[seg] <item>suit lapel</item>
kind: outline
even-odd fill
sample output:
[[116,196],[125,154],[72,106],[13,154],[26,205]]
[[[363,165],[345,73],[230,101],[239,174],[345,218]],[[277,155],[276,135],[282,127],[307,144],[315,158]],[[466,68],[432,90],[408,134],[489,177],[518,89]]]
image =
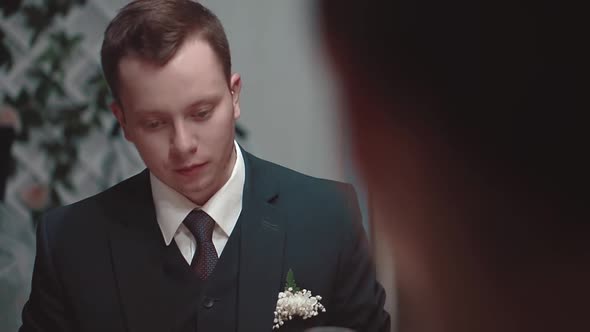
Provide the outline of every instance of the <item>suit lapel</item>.
[[240,265],[238,285],[238,331],[244,332],[251,331],[262,331],[271,330],[278,294],[284,284],[281,279],[283,268],[283,258],[285,238],[285,222],[279,211],[272,203],[278,196],[278,185],[276,177],[268,173],[272,169],[265,168],[259,160],[242,150],[246,168],[246,179],[244,189],[242,214],[240,216],[241,237],[240,252]]
[[191,296],[190,280],[183,280],[184,274],[180,271],[171,271],[164,257],[165,253],[170,253],[171,248],[166,247],[155,217],[155,211],[149,183],[149,173],[145,171],[134,178],[121,194],[118,201],[112,203],[109,207],[113,212],[113,220],[110,237],[112,258],[115,275],[119,288],[121,302],[129,331],[161,331],[170,330],[173,326],[176,304],[187,300],[186,297]]

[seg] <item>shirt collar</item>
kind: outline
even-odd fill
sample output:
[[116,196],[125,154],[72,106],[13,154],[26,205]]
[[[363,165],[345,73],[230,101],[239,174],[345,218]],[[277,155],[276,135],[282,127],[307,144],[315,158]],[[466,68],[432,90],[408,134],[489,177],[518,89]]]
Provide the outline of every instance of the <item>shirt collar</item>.
[[170,244],[180,226],[187,215],[195,208],[201,208],[214,219],[218,226],[228,238],[234,228],[242,208],[242,199],[245,176],[245,167],[242,153],[240,148],[236,141],[234,141],[236,152],[236,160],[231,174],[227,182],[201,207],[197,205],[184,196],[165,184],[150,172],[150,179],[157,221],[165,241],[166,245]]

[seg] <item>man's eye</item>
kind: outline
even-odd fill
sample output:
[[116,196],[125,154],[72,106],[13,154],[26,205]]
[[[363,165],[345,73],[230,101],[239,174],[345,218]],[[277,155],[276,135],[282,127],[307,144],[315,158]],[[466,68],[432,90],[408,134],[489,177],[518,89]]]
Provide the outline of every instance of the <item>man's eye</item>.
[[197,119],[202,120],[208,118],[211,112],[210,110],[203,110],[205,111],[200,111],[193,114],[193,117]]
[[155,129],[161,126],[162,124],[162,122],[158,120],[153,120],[151,121],[147,121],[145,124],[147,128],[151,129]]

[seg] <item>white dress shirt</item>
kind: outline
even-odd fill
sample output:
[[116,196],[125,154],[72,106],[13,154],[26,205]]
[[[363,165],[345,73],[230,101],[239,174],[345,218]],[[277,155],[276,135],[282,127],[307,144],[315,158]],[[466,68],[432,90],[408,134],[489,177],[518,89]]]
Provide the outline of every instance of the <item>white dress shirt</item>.
[[218,255],[220,256],[236,224],[242,209],[242,198],[245,179],[245,168],[242,153],[236,141],[234,141],[236,152],[236,160],[230,178],[201,208],[184,196],[168,186],[150,172],[150,179],[157,220],[166,244],[170,245],[173,238],[184,258],[190,264],[196,249],[196,241],[193,235],[183,223],[186,216],[195,208],[200,208],[213,218],[216,223],[213,233],[212,239]]

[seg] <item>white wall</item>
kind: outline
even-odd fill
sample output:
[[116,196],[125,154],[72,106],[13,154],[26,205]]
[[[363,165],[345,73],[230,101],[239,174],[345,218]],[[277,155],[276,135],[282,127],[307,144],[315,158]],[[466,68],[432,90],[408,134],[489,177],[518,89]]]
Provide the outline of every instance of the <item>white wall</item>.
[[314,176],[343,180],[345,176],[341,158],[341,145],[338,138],[339,120],[334,111],[330,81],[315,40],[311,39],[314,29],[311,18],[311,2],[306,0],[257,0],[245,1],[231,0],[221,1],[210,0],[201,2],[216,13],[226,28],[233,56],[234,71],[241,73],[244,86],[241,102],[242,112],[241,124],[249,130],[247,148],[262,157]]

